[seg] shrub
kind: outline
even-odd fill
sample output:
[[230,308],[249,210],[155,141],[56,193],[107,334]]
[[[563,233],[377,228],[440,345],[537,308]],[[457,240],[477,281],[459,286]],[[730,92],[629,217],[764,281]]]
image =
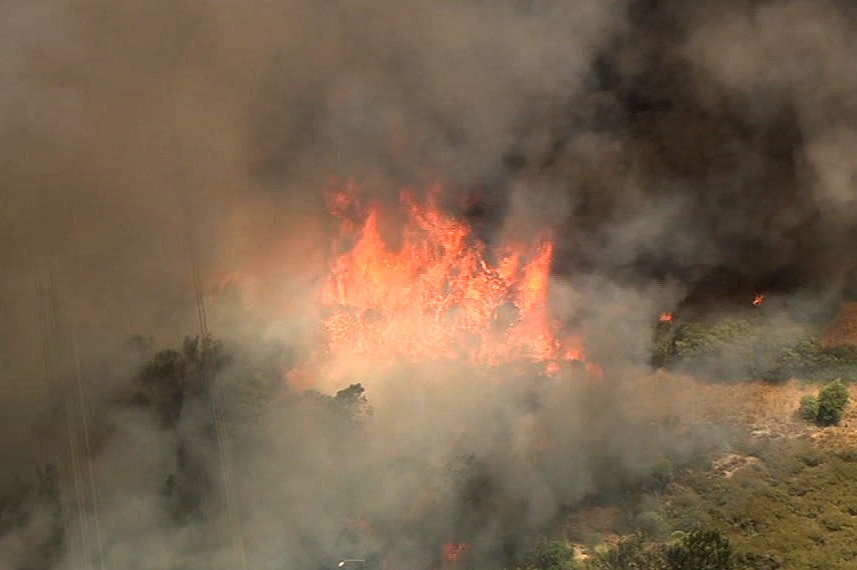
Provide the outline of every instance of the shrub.
[[563,541],[540,540],[526,555],[523,561],[524,567],[540,570],[576,570],[579,566],[575,551],[570,545]]
[[809,467],[816,467],[820,465],[824,462],[824,454],[816,448],[811,448],[799,454],[799,457],[804,464]]
[[675,468],[672,462],[668,458],[664,458],[652,466],[651,472],[644,482],[643,488],[649,491],[660,491],[666,488],[673,480],[675,476]]
[[641,568],[652,568],[656,565],[651,563],[653,556],[647,552],[646,544],[642,535],[638,533],[625,538],[613,547],[601,549],[588,561],[587,570],[631,570]]
[[825,386],[819,394],[817,420],[821,425],[835,425],[839,423],[849,402],[849,393],[846,385],[841,379],[837,379]]
[[663,514],[656,511],[644,511],[636,516],[634,520],[634,525],[644,536],[657,538],[661,537],[667,533],[669,526]]
[[683,326],[676,330],[672,340],[672,349],[670,353],[673,358],[673,364],[677,364],[680,368],[694,371],[703,370],[712,377],[724,379],[739,379],[745,377],[754,359],[754,353],[761,337],[761,331],[757,323],[741,319],[726,319],[713,324],[691,323]]
[[818,338],[808,337],[796,343],[783,349],[777,358],[773,374],[780,379],[785,379],[789,377],[799,377],[815,381],[830,380],[831,378],[842,377],[853,379],[857,378],[857,349],[852,346],[837,346],[825,347]]
[[659,322],[655,330],[651,360],[651,365],[655,368],[668,367],[676,357],[674,343],[674,337],[675,333],[673,323],[669,322]]
[[672,570],[733,570],[735,566],[734,552],[730,541],[720,532],[716,530],[694,530],[688,534],[677,543],[669,547],[666,552],[667,569]]
[[820,522],[825,529],[832,532],[837,532],[841,531],[849,526],[850,517],[838,512],[832,512],[821,517]]
[[801,417],[808,421],[816,421],[819,409],[819,402],[817,396],[813,395],[807,395],[801,398],[799,412]]
[[[857,448],[849,447],[835,452],[835,455],[840,459],[845,462],[854,463],[852,462],[857,462]],[[857,512],[855,512],[854,515],[857,516]]]
[[838,377],[857,380],[857,347],[849,345],[837,346],[825,346],[815,332],[799,325],[784,327],[772,327],[760,319],[724,319],[714,323],[695,322],[679,325],[671,323],[659,323],[654,334],[651,361],[655,367],[675,368],[695,372],[703,372],[709,377],[724,380],[738,380],[750,377],[776,382],[798,377],[816,381],[825,381]]

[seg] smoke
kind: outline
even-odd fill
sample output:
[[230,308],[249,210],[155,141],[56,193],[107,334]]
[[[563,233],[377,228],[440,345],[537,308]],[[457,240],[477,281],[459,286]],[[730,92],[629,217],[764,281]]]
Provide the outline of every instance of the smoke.
[[[102,535],[106,567],[234,567],[233,522],[223,495],[222,459],[204,398],[183,403],[178,424],[167,430],[152,416],[123,406],[138,359],[124,343],[131,333],[142,332],[166,347],[195,327],[194,268],[207,294],[235,275],[245,299],[210,307],[211,329],[249,360],[231,366],[221,379],[246,557],[253,568],[292,568],[347,554],[338,536],[343,519],[362,509],[402,555],[431,559],[437,542],[467,538],[490,552],[548,526],[562,507],[649,474],[665,450],[678,460],[692,453],[682,437],[665,437],[622,401],[652,399],[627,390],[628,367],[647,359],[652,319],[680,303],[778,290],[788,294],[846,280],[855,230],[854,185],[854,12],[845,3],[789,0],[774,2],[577,1],[573,2],[380,0],[119,3],[105,0],[11,2],[0,7],[0,33],[7,47],[0,58],[0,227],[2,395],[3,501],[29,515],[0,530],[0,559],[6,568],[24,567],[37,550],[66,565],[85,559],[76,537]],[[557,240],[552,306],[570,329],[582,331],[591,359],[606,367],[608,381],[598,388],[530,383],[509,372],[415,366],[364,379],[375,412],[364,434],[324,400],[284,393],[269,379],[316,343],[317,322],[305,310],[333,233],[322,196],[331,178],[355,177],[373,199],[390,200],[403,184],[443,181],[447,207],[469,217],[485,239],[525,238],[548,230]],[[60,461],[57,486],[34,470],[80,438],[81,422],[71,428],[61,419],[62,387],[78,379],[88,402],[100,525],[52,512],[39,497],[59,495],[74,504],[69,462]],[[65,543],[54,550],[57,516],[69,522]],[[459,459],[467,464],[463,480],[450,468]],[[290,346],[283,354],[265,340],[273,337]],[[184,511],[203,513],[199,519],[174,521]],[[196,492],[171,495],[166,485]]]
[[675,279],[685,285],[691,304],[710,297],[744,299],[756,289],[785,292],[841,284],[853,268],[848,248],[855,231],[854,175],[846,157],[852,150],[853,91],[854,11],[844,2],[702,2],[691,7],[668,1],[636,3],[628,34],[622,34],[599,56],[591,86],[575,100],[574,109],[566,112],[568,128],[546,152],[521,156],[529,175],[561,200],[543,199],[542,204],[563,204],[559,211],[547,205],[538,220],[559,225],[567,247],[567,273],[593,270],[630,283]]

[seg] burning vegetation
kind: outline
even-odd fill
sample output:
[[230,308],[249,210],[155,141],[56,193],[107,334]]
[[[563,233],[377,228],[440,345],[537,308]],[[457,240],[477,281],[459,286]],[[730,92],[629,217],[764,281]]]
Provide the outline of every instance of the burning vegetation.
[[457,359],[490,366],[525,359],[541,363],[545,372],[556,373],[562,362],[585,360],[581,339],[564,332],[548,306],[548,289],[554,247],[548,236],[536,237],[531,244],[504,243],[492,248],[478,238],[466,222],[439,209],[440,186],[429,189],[426,200],[420,200],[415,192],[405,189],[401,194],[402,223],[396,226],[395,246],[381,234],[381,210],[376,203],[361,204],[357,187],[353,183],[329,194],[330,211],[341,223],[341,234],[333,249],[332,273],[323,283],[320,300],[328,315],[324,321],[330,358],[379,365],[402,361]]

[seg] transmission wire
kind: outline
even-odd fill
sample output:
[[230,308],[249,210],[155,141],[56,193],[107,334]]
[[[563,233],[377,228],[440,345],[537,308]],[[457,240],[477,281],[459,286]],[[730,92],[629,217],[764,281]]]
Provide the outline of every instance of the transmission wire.
[[[227,518],[231,533],[236,556],[242,570],[247,570],[246,552],[240,517],[236,515],[237,505],[237,493],[231,458],[226,444],[227,434],[224,427],[221,409],[216,392],[216,387],[214,383],[214,370],[212,370],[210,393],[211,406],[215,427],[215,434],[217,442],[226,503]],[[193,236],[193,214],[189,198],[185,193],[179,192],[180,198],[185,210],[187,225],[185,236],[191,264],[192,279],[194,291],[201,338],[201,343],[211,339],[208,323],[199,268],[199,264]]]

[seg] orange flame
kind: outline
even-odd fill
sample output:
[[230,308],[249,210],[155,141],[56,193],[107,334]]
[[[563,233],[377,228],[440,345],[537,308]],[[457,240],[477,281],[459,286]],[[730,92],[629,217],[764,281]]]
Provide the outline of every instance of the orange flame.
[[765,301],[765,296],[762,294],[756,294],[752,302],[753,306],[757,307],[763,305]]
[[659,320],[661,322],[669,323],[673,322],[674,318],[674,317],[673,313],[669,312],[665,312],[660,315]]
[[462,559],[472,547],[469,543],[454,543],[450,542],[443,545],[443,554],[444,562],[449,563],[456,563],[462,560]]
[[394,249],[382,236],[380,208],[371,204],[365,210],[355,196],[357,188],[353,184],[330,195],[328,203],[332,214],[340,220],[341,239],[335,250],[331,273],[322,286],[321,303],[329,315],[325,322],[329,352],[334,356],[379,361],[465,358],[472,361],[491,364],[522,358],[543,362],[548,373],[558,371],[558,362],[584,359],[581,343],[576,337],[559,340],[560,323],[550,317],[547,300],[553,245],[545,236],[529,246],[509,243],[490,251],[465,222],[441,211],[434,198],[440,190],[435,187],[423,203],[407,190],[400,195],[405,219]]

